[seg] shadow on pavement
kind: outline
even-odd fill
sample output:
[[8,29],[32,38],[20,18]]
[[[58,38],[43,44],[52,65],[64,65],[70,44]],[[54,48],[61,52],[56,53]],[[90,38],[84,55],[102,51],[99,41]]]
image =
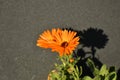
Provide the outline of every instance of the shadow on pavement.
[[[103,63],[99,60],[100,59],[95,56],[98,49],[105,48],[106,45],[108,41],[109,40],[107,35],[106,35],[102,29],[100,29],[89,27],[91,28],[89,28],[85,30],[80,31],[72,29],[73,28],[63,28],[65,29],[73,31],[76,31],[77,32],[77,36],[81,37],[80,38],[80,45],[82,45],[82,47],[81,47],[76,51],[78,52],[74,52],[74,56],[76,57],[80,57],[80,59],[77,64],[78,66],[82,66],[82,71],[83,69],[82,73],[83,72],[82,76],[84,76],[88,75],[92,77],[94,77],[93,73],[91,71],[87,65],[86,62],[89,57],[94,63],[97,68],[100,69],[103,64],[101,64]],[[89,48],[90,50],[88,53],[84,48]]]

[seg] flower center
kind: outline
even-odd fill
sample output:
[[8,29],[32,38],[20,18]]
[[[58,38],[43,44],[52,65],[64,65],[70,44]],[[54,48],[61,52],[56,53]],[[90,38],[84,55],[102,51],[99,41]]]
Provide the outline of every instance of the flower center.
[[62,47],[66,48],[68,45],[68,41],[67,43],[66,41],[62,43],[61,46]]

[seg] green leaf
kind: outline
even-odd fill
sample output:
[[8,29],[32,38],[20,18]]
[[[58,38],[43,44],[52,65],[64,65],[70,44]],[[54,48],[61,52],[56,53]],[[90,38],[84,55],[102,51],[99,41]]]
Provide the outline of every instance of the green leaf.
[[107,76],[109,76],[109,80],[116,80],[117,76],[116,72],[112,72]]
[[91,77],[87,76],[86,76],[81,80],[93,80]]
[[80,77],[82,74],[82,67],[80,66],[79,73]]
[[101,68],[99,74],[100,75],[104,76],[108,74],[110,72],[107,70],[107,66],[104,64]]
[[96,68],[94,62],[90,59],[88,59],[87,62],[87,64],[90,68],[94,75],[95,77],[95,75],[99,75],[99,69]]
[[101,79],[103,78],[99,75],[95,76],[93,80],[103,80],[105,79]]
[[95,68],[95,66],[92,60],[90,59],[87,60],[87,64],[91,69],[93,72]]
[[95,68],[93,74],[95,75],[93,76],[99,75],[99,69]]

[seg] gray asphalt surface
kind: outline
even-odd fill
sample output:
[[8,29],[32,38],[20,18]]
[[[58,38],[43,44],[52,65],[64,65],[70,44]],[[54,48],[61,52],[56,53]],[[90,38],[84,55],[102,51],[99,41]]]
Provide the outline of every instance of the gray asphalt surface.
[[51,53],[51,51],[50,50],[42,49],[38,47],[36,47],[36,41],[40,33],[42,33],[44,30],[58,27],[62,28],[70,26],[74,29],[77,30],[81,30],[89,28],[90,26],[99,28],[104,30],[104,33],[108,35],[109,40],[107,44],[104,49],[97,50],[97,55],[98,53],[101,61],[109,66],[113,65],[117,67],[118,68],[120,68],[120,48],[119,50],[120,44],[120,0],[0,0],[0,80],[46,80],[49,72],[53,67],[54,62],[56,62],[57,53]]

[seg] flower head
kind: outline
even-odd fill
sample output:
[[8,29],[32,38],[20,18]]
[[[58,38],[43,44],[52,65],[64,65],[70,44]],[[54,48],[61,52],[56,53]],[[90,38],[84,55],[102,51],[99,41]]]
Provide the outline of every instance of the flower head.
[[62,30],[61,35],[55,34],[56,38],[56,42],[53,46],[52,44],[52,51],[56,51],[60,53],[59,54],[60,56],[67,55],[71,54],[74,49],[76,48],[79,43],[78,40],[79,42],[79,37],[74,37],[76,36],[76,32],[72,31],[64,30]]
[[79,37],[76,37],[76,35],[77,33],[73,31],[64,30],[58,29],[52,29],[51,33],[49,30],[45,31],[41,34],[39,39],[37,41],[37,46],[45,48],[51,48],[53,52],[54,51],[58,52],[60,56],[67,55],[71,54],[74,49],[75,51],[75,49],[79,43],[78,40],[79,42]]

